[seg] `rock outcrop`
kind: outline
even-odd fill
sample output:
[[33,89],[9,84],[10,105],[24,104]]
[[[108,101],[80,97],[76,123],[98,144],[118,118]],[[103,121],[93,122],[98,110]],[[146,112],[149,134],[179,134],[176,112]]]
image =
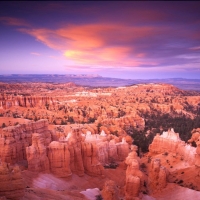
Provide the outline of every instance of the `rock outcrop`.
[[148,188],[151,193],[154,193],[160,191],[164,188],[166,187],[167,183],[167,178],[168,172],[166,168],[162,166],[161,167],[160,159],[153,159],[151,162],[151,163],[148,176]]
[[103,189],[101,193],[104,200],[119,200],[118,195],[117,187],[114,181],[110,180],[109,180],[105,182]]
[[200,136],[200,128],[196,128],[198,129],[193,129],[191,133],[192,135],[192,136],[188,141],[191,145],[192,143],[197,141]]
[[24,193],[25,185],[21,175],[21,172],[18,166],[12,166],[4,162],[1,162],[0,160],[0,199],[2,195],[8,199],[17,200],[23,197]]
[[[165,132],[161,135],[156,135],[150,147],[150,151],[148,154],[148,163],[151,159],[148,169],[148,188],[150,193],[155,194],[162,190],[163,192],[167,182],[171,183],[175,183],[181,186],[189,188],[195,190],[199,190],[200,180],[199,176],[200,166],[200,141],[199,132],[197,128],[192,131],[192,138],[187,141],[193,145],[191,146],[180,140],[179,136],[173,130]],[[196,143],[196,147],[193,147],[195,144]]]
[[69,146],[68,146],[70,154],[70,167],[72,172],[78,174],[76,175],[83,176],[84,174],[84,168],[82,154],[82,138],[79,129],[75,129],[71,131],[73,132],[69,132],[67,136],[66,141],[67,141]]
[[26,152],[28,164],[28,168],[30,171],[39,172],[49,172],[49,160],[47,156],[47,149],[45,145],[45,141],[44,137],[40,134],[39,133],[36,133],[32,134],[32,145],[26,148]]
[[24,124],[15,126],[7,127],[1,130],[0,135],[0,145],[1,143],[0,152],[0,156],[2,160],[3,161],[9,163],[14,164],[20,161],[25,160],[27,159],[26,152],[26,147],[30,146],[32,143],[32,134],[35,133],[43,134],[43,135],[45,139],[44,140],[45,145],[49,144],[51,140],[51,135],[49,130],[48,129],[48,121],[46,120],[40,120],[36,122],[31,122],[27,124]]
[[196,147],[197,145],[196,149],[195,162],[195,166],[200,167],[200,128],[199,128],[192,130],[192,136],[188,141],[190,144],[195,143],[196,143]]
[[200,135],[196,141],[196,145],[197,145],[196,149],[195,162],[195,166],[200,167]]
[[27,96],[29,97],[23,96],[16,96],[18,97],[12,96],[5,96],[0,98],[0,109],[8,109],[14,106],[28,107],[32,107],[41,106],[45,107],[45,105],[50,105],[54,104],[54,102],[53,98],[45,96]]
[[50,166],[50,172],[54,174],[59,177],[67,177],[71,175],[72,173],[70,167],[70,153],[68,148],[68,144],[67,143],[63,143],[55,141],[52,141],[48,147],[48,157]]
[[[112,132],[117,131],[119,135],[123,135],[124,133],[124,131],[122,130],[129,128],[129,127],[133,127],[138,129],[143,130],[145,126],[145,122],[144,119],[137,115],[133,113],[131,115],[127,115],[119,118],[108,118],[104,119],[102,116],[98,118],[98,122],[99,120],[103,125],[104,126],[103,130],[106,132]],[[107,130],[105,128],[106,126]]]
[[[19,125],[12,127],[4,128],[0,134],[0,143],[2,144],[2,148],[0,148],[0,155],[3,161],[14,164],[26,160],[28,161],[28,170],[35,172],[51,172],[59,177],[66,177],[71,175],[71,173],[75,173],[81,176],[85,173],[94,176],[103,175],[104,170],[103,166],[112,163],[116,163],[124,160],[127,156],[129,152],[129,145],[124,137],[121,141],[115,136],[111,135],[107,135],[103,130],[101,134],[93,134],[89,131],[84,135],[79,127],[75,127],[68,130],[58,133],[48,130],[48,124],[47,120],[38,120],[40,121]],[[97,132],[96,128],[88,125],[87,127],[95,132]],[[58,141],[51,141],[56,140]]]
[[95,143],[91,143],[85,142],[82,145],[82,150],[83,162],[85,173],[87,173],[89,175],[94,175],[92,176],[99,175],[103,175],[103,171],[104,169],[100,162],[99,163],[98,154],[98,149],[96,144]]
[[191,165],[193,165],[195,161],[196,148],[191,146],[192,145],[187,144],[179,138],[179,134],[174,132],[173,128],[172,130],[168,130],[168,132],[163,132],[163,134],[161,135],[156,135],[152,143],[149,147],[150,154],[155,155],[153,154],[167,153],[165,152],[177,154],[181,156],[187,162]]
[[125,161],[125,162],[127,165],[126,176],[125,193],[126,200],[135,200],[139,199],[139,195],[140,193],[143,189],[145,178],[144,179],[144,174],[140,171],[139,166],[139,159],[136,152],[137,148],[136,146],[132,146],[132,152],[130,152],[128,156]]

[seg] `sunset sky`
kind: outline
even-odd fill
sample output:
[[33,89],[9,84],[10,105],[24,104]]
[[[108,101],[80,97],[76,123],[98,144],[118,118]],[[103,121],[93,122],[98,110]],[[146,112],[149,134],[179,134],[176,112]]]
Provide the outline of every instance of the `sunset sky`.
[[102,76],[109,77],[138,79],[159,78],[200,78],[200,2],[105,2],[100,2],[0,2],[0,74],[98,74]]

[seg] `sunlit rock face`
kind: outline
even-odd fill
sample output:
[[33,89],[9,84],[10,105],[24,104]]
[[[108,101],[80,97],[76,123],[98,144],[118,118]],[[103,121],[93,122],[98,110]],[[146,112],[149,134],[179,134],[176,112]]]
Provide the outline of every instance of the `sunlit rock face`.
[[189,143],[191,143],[195,142],[197,147],[196,148],[195,162],[195,166],[198,167],[200,167],[200,128],[198,128],[193,130],[192,131],[192,135],[191,139],[188,140]]
[[46,120],[40,120],[36,122],[31,122],[27,124],[25,124],[14,126],[4,128],[0,133],[0,142],[1,146],[0,149],[0,156],[2,160],[3,161],[9,163],[14,164],[19,161],[26,159],[26,147],[30,146],[32,143],[32,134],[35,133],[43,134],[43,135],[45,139],[44,140],[45,145],[49,144],[51,140],[51,135],[49,130],[48,129],[48,121]]
[[179,138],[179,134],[174,132],[173,128],[172,130],[168,130],[168,132],[163,132],[163,134],[161,135],[156,135],[152,143],[149,147],[150,154],[151,153],[156,154],[168,152],[169,153],[174,153],[179,155],[183,157],[185,161],[189,163],[191,165],[193,165],[195,161],[196,148],[191,146],[192,145],[187,144]]
[[117,149],[119,160],[121,161],[125,160],[125,159],[127,156],[129,152],[129,146],[127,142],[126,142],[124,138],[123,137],[122,142],[115,144],[117,145]]
[[153,159],[151,162],[150,168],[149,171],[148,183],[148,187],[151,193],[154,193],[159,191],[166,187],[167,183],[167,178],[168,172],[166,168],[162,166],[161,165],[160,159]]
[[118,195],[118,193],[116,185],[114,181],[110,180],[109,180],[105,182],[103,189],[101,193],[104,200],[119,200]]
[[131,145],[131,151],[128,155],[125,160],[125,162],[127,166],[126,174],[127,173],[128,175],[130,170],[131,172],[131,165],[133,161],[138,164],[135,165],[139,165],[140,163],[140,158],[138,156],[136,150],[137,152],[138,148],[136,145]]
[[3,162],[0,161],[0,199],[2,195],[3,196],[7,198],[4,199],[8,199],[17,200],[23,197],[24,193],[25,185],[21,175],[21,172],[18,166],[17,165],[15,166],[8,165],[7,163]]
[[200,136],[200,128],[196,128],[198,129],[193,129],[191,133],[193,135],[191,137],[188,141],[189,143],[196,142]]
[[45,141],[44,137],[41,134],[35,133],[32,136],[32,145],[26,148],[27,159],[28,163],[28,168],[30,171],[41,172],[49,172],[49,160],[47,156],[47,149],[45,145]]
[[[175,183],[183,187],[188,188],[199,191],[200,180],[199,176],[200,168],[200,143],[199,132],[196,128],[192,132],[192,137],[188,141],[191,145],[184,143],[186,142],[181,141],[177,134],[172,130],[165,132],[161,135],[157,135],[150,146],[150,151],[148,154],[148,162],[147,160],[148,167],[148,187],[149,191],[152,195],[160,193],[164,193],[171,183]],[[192,147],[196,144],[196,147]],[[150,160],[152,161],[148,164]]]
[[125,193],[126,199],[129,200],[138,200],[140,199],[139,196],[141,181],[139,177],[138,176],[134,176],[130,174],[126,179],[126,184],[125,189],[126,187]]
[[[49,172],[54,174],[59,177],[67,177],[74,173],[82,177],[85,173],[92,176],[96,176],[103,175],[104,167],[102,166],[112,163],[116,163],[124,160],[127,156],[129,152],[129,145],[123,137],[121,141],[115,136],[108,135],[103,131],[99,134],[93,134],[88,130],[84,135],[79,126],[65,131],[63,134],[57,135],[53,132],[48,130],[48,124],[47,120],[39,120],[39,121],[4,129],[1,133],[0,138],[1,145],[5,148],[0,148],[0,154],[3,161],[14,163],[25,160],[28,160],[28,170],[35,172]],[[95,130],[95,128],[88,127],[90,129]],[[58,141],[51,141],[54,139]]]
[[200,165],[200,135],[196,141],[197,148],[196,149],[195,163],[195,167],[196,165],[199,169]]
[[82,156],[84,168],[86,173],[90,175],[103,175],[103,170],[104,170],[102,166],[108,164],[115,162],[117,162],[125,159],[129,152],[129,145],[125,140],[124,138],[122,142],[115,143],[117,142],[114,140],[109,140],[109,136],[108,138],[104,131],[102,131],[100,135],[98,134],[93,134],[92,135],[90,131],[87,131],[85,137],[84,141],[82,143]]
[[91,132],[88,131],[86,134],[84,142],[93,144],[97,150],[97,157],[99,162],[103,165],[113,162],[123,161],[127,156],[129,152],[129,145],[126,141],[124,137],[121,142],[116,142],[116,140],[112,139],[111,139],[106,135],[104,131],[102,131],[100,135],[96,134],[93,134],[92,136]]
[[59,177],[67,177],[71,175],[72,174],[70,166],[70,153],[68,148],[68,144],[67,143],[63,143],[55,141],[52,141],[48,147],[48,155],[50,171],[52,173]]
[[140,161],[138,157],[136,152],[137,148],[136,146],[132,146],[132,150],[127,157],[125,161],[126,165],[127,165],[126,176],[125,192],[125,196],[127,200],[135,200],[140,199],[139,196],[139,195],[143,188],[144,182],[144,174],[140,171],[139,167],[139,163]]
[[14,97],[16,96],[5,96],[5,94],[3,99],[1,96],[0,101],[0,108],[3,109],[8,109],[14,106],[29,107],[43,106],[43,107],[48,104],[50,105],[54,104],[54,102],[53,98],[45,96],[27,96],[29,97],[20,96]]
[[82,150],[83,162],[85,173],[87,173],[89,175],[94,175],[92,176],[99,175],[103,175],[103,171],[104,169],[100,162],[99,163],[98,154],[98,149],[96,144],[94,143],[90,143],[84,142],[82,145]]
[[130,115],[125,116],[118,118],[107,118],[103,119],[101,115],[99,118],[99,121],[105,126],[107,127],[102,129],[108,133],[114,129],[114,130],[118,130],[119,135],[123,135],[123,129],[130,127],[133,127],[138,129],[143,130],[145,126],[145,122],[144,119],[134,113],[133,113]]
[[70,155],[70,168],[72,172],[78,174],[76,175],[83,176],[84,174],[84,170],[82,154],[82,137],[80,132],[79,129],[75,129],[68,133],[68,134],[64,141],[65,142],[67,142]]

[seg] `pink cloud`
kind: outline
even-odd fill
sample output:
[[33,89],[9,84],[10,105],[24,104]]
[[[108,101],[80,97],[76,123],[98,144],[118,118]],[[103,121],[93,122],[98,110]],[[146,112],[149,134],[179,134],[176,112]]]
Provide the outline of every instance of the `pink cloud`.
[[[157,34],[159,34],[159,30],[157,27],[149,26],[129,26],[118,24],[101,23],[95,24],[73,25],[64,26],[64,27],[53,30],[54,29],[40,28],[32,28],[28,26],[26,22],[18,19],[10,18],[0,18],[2,20],[10,25],[19,26],[23,24],[26,28],[17,28],[20,32],[28,34],[34,37],[38,41],[53,49],[59,50],[65,59],[67,64],[76,66],[89,67],[87,66],[96,67],[100,67],[104,66],[113,68],[122,67],[137,67],[141,65],[150,65],[148,66],[159,64],[147,59],[147,54],[138,49],[136,42],[144,38],[148,38],[153,37]],[[40,55],[37,53],[32,51],[31,55]]]
[[[140,66],[138,65],[146,64],[145,60],[146,54],[143,52],[138,52],[137,47],[128,43],[131,41],[136,41],[144,37],[155,35],[156,27],[127,27],[122,25],[104,24],[87,24],[85,25],[70,25],[66,27],[55,30],[47,29],[26,29],[28,28],[18,29],[22,32],[33,36],[39,41],[43,43],[49,47],[55,49],[60,50],[69,62],[74,65],[91,66],[101,66],[103,65],[116,67],[120,67],[124,66],[129,67]],[[149,63],[150,66],[152,63]]]

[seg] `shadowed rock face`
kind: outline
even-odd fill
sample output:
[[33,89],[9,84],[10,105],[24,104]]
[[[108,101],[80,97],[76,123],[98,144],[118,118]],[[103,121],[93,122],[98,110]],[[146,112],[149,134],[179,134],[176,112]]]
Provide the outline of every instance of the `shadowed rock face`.
[[18,166],[11,166],[4,162],[1,162],[0,160],[0,196],[4,196],[8,199],[18,200],[19,199],[22,197],[23,197],[24,193],[25,185],[21,175],[21,172]]

